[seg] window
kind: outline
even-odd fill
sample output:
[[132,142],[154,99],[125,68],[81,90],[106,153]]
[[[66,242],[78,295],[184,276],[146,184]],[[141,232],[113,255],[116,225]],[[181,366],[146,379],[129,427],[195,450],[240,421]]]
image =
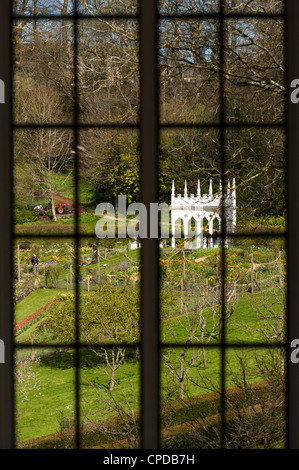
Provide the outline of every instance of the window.
[[[2,448],[26,446],[35,436],[28,434],[21,415],[30,409],[24,400],[34,398],[54,415],[61,443],[74,448],[90,448],[99,444],[88,440],[99,420],[99,400],[106,419],[102,435],[115,432],[108,416],[131,411],[134,418],[126,423],[131,432],[100,443],[104,449],[124,439],[125,445],[144,449],[195,448],[297,447],[296,365],[289,360],[291,340],[298,337],[296,317],[296,223],[296,105],[288,100],[288,84],[298,75],[291,49],[296,37],[295,2],[284,2],[194,1],[126,2],[67,1],[5,2],[3,37],[15,39],[5,52],[7,60],[2,62],[6,101],[1,110],[4,118],[2,153],[13,157],[2,162],[3,174],[11,174],[2,187],[7,201],[2,213],[12,231],[5,234],[4,266],[1,273],[3,289],[10,294],[1,300],[1,337],[5,345],[5,364],[1,369],[1,408],[5,433],[1,432]],[[120,193],[132,196],[128,204],[140,198],[150,216],[150,203],[170,201],[173,181],[175,197],[179,191],[187,197],[220,197],[220,210],[215,214],[211,208],[190,218],[189,226],[199,239],[200,257],[180,240],[166,250],[158,238],[141,238],[140,257],[123,249],[109,259],[109,244],[100,244],[92,231],[98,214],[82,213],[91,187],[98,191],[100,201],[90,199],[90,205],[105,201],[115,208]],[[125,316],[127,303],[130,334],[119,327],[112,333],[102,321],[101,342],[96,328],[89,326],[102,310],[108,318],[118,301],[117,311]],[[52,323],[34,318],[19,313],[15,302],[37,287],[44,289],[41,302],[33,304],[36,315],[47,308]],[[131,362],[127,389],[118,388],[116,402],[111,393],[126,355]],[[43,393],[50,385],[51,371],[65,386],[59,403],[59,387],[53,389],[57,407]],[[30,198],[41,223],[34,225],[14,225],[15,219],[32,221],[33,211],[18,210]],[[111,375],[102,382],[92,375],[91,363],[105,364]],[[32,266],[26,266],[35,249],[42,259],[40,275],[31,275]],[[237,201],[237,224],[226,202],[235,189]],[[54,434],[51,419],[44,421],[42,435]],[[106,301],[101,303],[92,293],[100,287]],[[37,358],[44,368],[44,376],[36,371]],[[115,292],[117,282],[123,287],[122,296]],[[59,220],[56,224],[45,224],[47,217]],[[41,330],[30,330],[33,319]],[[97,186],[98,173],[105,184]],[[287,214],[287,225],[278,219]],[[12,272],[12,256],[18,269]],[[103,342],[103,330],[111,340]],[[181,428],[178,439],[172,430]],[[245,400],[239,405],[240,390]],[[57,199],[57,187],[64,197]],[[262,418],[252,420],[252,412]],[[9,196],[14,182],[14,197]],[[245,431],[251,437],[246,444]],[[111,270],[114,260],[118,269]]]

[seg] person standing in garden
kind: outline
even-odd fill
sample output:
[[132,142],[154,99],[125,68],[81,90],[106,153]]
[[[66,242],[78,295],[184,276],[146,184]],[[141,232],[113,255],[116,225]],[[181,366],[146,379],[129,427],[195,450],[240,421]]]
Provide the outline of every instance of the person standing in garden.
[[92,257],[92,261],[95,262],[97,262],[98,261],[99,251],[98,245],[94,242],[92,246],[93,253]]
[[39,260],[36,254],[34,254],[31,260],[31,263],[33,267],[33,273],[39,274],[38,273],[38,268]]

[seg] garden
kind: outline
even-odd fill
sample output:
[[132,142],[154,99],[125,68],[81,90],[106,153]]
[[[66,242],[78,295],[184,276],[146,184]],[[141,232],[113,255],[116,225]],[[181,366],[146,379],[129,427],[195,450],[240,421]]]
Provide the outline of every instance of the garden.
[[[73,447],[76,422],[75,396],[80,393],[80,425],[83,447],[138,447],[139,440],[140,384],[140,251],[120,243],[107,247],[98,243],[98,258],[94,260],[93,239],[85,239],[78,249],[79,267],[74,262],[75,246],[64,240],[25,242],[19,239],[15,251],[15,311],[14,332],[17,349],[16,357],[17,411],[16,415],[18,447],[53,448]],[[207,444],[212,447],[219,447],[221,387],[221,343],[224,335],[230,346],[225,357],[228,424],[227,442],[231,448],[246,444],[245,436],[236,441],[234,415],[242,426],[242,412],[248,414],[246,422],[253,436],[257,423],[250,410],[259,408],[258,421],[260,427],[273,414],[273,425],[258,430],[260,435],[252,440],[254,445],[275,447],[282,446],[284,404],[281,393],[284,369],[284,351],[276,345],[283,344],[285,332],[285,252],[280,241],[264,243],[246,243],[232,244],[223,252],[218,248],[190,250],[164,248],[160,250],[161,288],[161,394],[162,444],[166,448]],[[78,323],[82,348],[75,350],[76,276],[78,276],[80,311]],[[221,280],[223,255],[227,264],[225,277],[227,308],[221,311]],[[30,260],[34,252],[40,260],[38,274],[33,273]],[[240,344],[261,343],[261,348],[241,349]],[[79,392],[75,384],[76,364],[79,364]],[[32,287],[28,291],[20,289],[25,280]],[[265,351],[264,343],[277,346]],[[263,408],[266,395],[269,399]]]

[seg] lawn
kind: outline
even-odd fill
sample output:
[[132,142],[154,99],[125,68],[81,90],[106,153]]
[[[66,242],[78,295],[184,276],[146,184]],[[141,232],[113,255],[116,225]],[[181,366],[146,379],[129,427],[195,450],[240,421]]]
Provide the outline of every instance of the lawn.
[[15,307],[14,312],[14,321],[18,321],[22,320],[26,317],[34,312],[43,306],[48,302],[56,297],[60,293],[65,291],[58,289],[38,289],[33,292],[23,300],[18,303]]
[[[20,441],[24,441],[51,434],[59,431],[59,423],[63,417],[68,418],[74,425],[75,407],[75,351],[67,351],[59,354],[44,358],[31,366],[34,374],[34,382],[39,386],[34,390],[30,390],[28,394],[28,400],[21,403],[21,394],[17,393],[20,418],[17,431]],[[104,403],[100,396],[107,398],[108,394],[109,379],[102,361],[90,351],[82,351],[80,355],[80,389],[82,421],[86,423],[90,420],[100,420],[105,416]],[[117,372],[117,378],[122,390],[122,394],[119,387],[115,387],[115,399],[123,402],[123,394],[127,394],[133,407],[134,401],[132,396],[129,382],[133,383],[138,398],[139,382],[138,374],[139,364],[134,358],[134,352],[130,352],[129,358]]]
[[[19,389],[17,396],[19,414],[18,425],[18,435],[21,442],[58,432],[62,423],[71,427],[74,423],[75,377],[76,356],[73,350],[64,350],[58,354],[58,348],[50,347],[56,339],[46,335],[46,331],[37,331],[34,325],[17,337],[19,341],[29,341],[34,335],[34,344],[42,340],[50,345],[42,351],[35,349],[36,358],[41,353],[48,355],[30,364],[32,380],[27,382],[28,391],[24,395]],[[282,311],[282,290],[277,286],[252,294],[246,292],[232,303],[233,313],[226,323],[226,341],[233,343],[264,342],[265,338],[258,329],[264,327],[262,319],[258,317],[257,312],[264,313],[271,310],[275,317]],[[109,394],[109,371],[104,362],[89,350],[80,352],[80,374],[79,374],[81,417],[84,423],[103,419],[113,414],[113,410],[107,411],[107,401]],[[200,396],[213,389],[206,385],[213,383],[216,388],[220,387],[222,357],[219,338],[215,337],[210,341],[211,348],[206,348],[207,368],[204,368],[201,350],[184,383],[190,396]],[[134,395],[129,385],[132,381],[138,402],[140,393],[139,372],[140,363],[135,356],[135,349],[128,350],[128,357],[116,372],[117,384],[113,393],[115,401],[123,404],[128,411],[130,406],[139,408],[139,404],[134,403]],[[188,328],[195,319],[193,311],[187,316],[179,312],[180,289],[174,282],[177,301],[176,317],[166,317],[161,321],[161,338],[166,343],[185,343],[188,337]],[[167,366],[167,356],[176,371],[180,370],[182,348],[162,347],[161,368],[161,397],[173,400],[179,397],[179,379],[172,381],[174,376]],[[23,319],[66,290],[60,289],[39,289],[15,306],[15,321]],[[246,357],[249,365],[255,368],[255,353],[263,358],[265,354],[264,348],[244,350],[231,348],[227,351],[226,358],[229,362],[226,369],[227,375],[226,387],[230,388],[235,385],[234,376],[240,365],[239,356]],[[100,262],[102,281],[107,282],[103,273],[116,272],[124,261],[123,246],[116,250],[106,252],[106,258],[102,247]],[[189,258],[195,268],[200,272],[209,274],[216,250],[193,253],[196,260],[204,255],[211,255],[199,264]],[[128,251],[127,265],[128,269],[138,269],[139,264],[140,250]],[[205,339],[212,327],[211,306],[203,310],[206,321]],[[177,276],[177,270],[182,257],[178,255],[176,261],[166,268]],[[89,268],[97,270],[97,264],[80,268],[82,279],[86,278]],[[20,349],[17,360],[23,360],[30,355],[30,349]],[[193,349],[191,345],[183,359],[184,367],[190,362]],[[232,250],[232,257],[234,266],[242,260],[241,254]],[[255,256],[266,262],[274,257],[266,252]],[[252,382],[261,380],[262,376],[257,371],[249,376]],[[91,253],[91,248],[86,245],[82,251],[87,262]],[[66,266],[61,274],[61,282],[69,270]],[[22,401],[22,397],[27,396],[28,400]],[[189,298],[188,305],[192,307],[192,303]],[[170,254],[165,253],[165,258],[169,258]],[[195,270],[192,275],[197,275]]]

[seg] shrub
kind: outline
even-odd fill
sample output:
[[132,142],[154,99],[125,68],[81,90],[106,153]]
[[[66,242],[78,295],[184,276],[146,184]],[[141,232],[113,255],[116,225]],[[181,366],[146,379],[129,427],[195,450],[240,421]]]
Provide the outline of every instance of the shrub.
[[14,222],[17,226],[18,225],[26,223],[32,223],[38,221],[40,215],[36,212],[38,211],[23,209],[15,209],[14,214]]
[[46,277],[54,287],[54,288],[58,288],[58,286],[59,278],[63,270],[63,267],[59,265],[48,265],[45,270],[45,273]]

